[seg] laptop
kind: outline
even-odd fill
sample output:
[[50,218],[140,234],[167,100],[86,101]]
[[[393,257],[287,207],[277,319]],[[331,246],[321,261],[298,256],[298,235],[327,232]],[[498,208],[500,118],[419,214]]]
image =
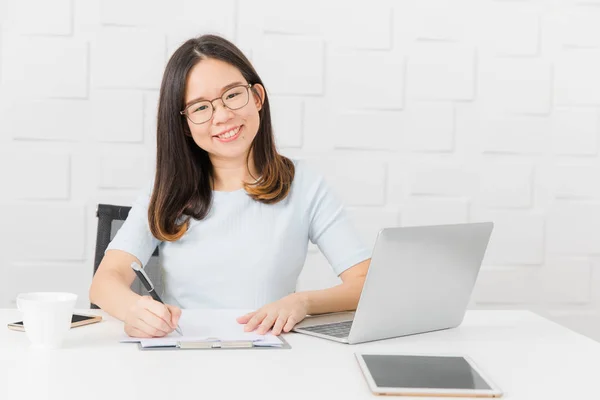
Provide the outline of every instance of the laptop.
[[493,222],[473,223],[406,227],[391,227],[380,230],[377,236],[368,272],[356,311],[307,316],[292,331],[344,343],[353,344],[453,328],[462,323],[493,229]]

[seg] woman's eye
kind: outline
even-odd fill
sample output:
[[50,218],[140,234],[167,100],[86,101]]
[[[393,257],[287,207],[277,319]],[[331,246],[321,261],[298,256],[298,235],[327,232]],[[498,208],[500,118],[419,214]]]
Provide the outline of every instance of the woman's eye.
[[239,95],[239,93],[232,93],[230,94],[225,98],[230,99],[231,99]]
[[207,109],[207,106],[205,105],[201,105],[203,106],[200,106],[194,109],[193,112],[203,111]]

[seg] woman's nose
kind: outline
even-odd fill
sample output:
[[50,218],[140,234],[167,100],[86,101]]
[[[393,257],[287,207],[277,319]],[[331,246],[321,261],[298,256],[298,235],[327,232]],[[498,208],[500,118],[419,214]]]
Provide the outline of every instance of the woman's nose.
[[213,105],[214,108],[213,123],[219,123],[224,122],[230,119],[231,117],[231,110],[224,106],[223,102],[218,102],[218,104]]

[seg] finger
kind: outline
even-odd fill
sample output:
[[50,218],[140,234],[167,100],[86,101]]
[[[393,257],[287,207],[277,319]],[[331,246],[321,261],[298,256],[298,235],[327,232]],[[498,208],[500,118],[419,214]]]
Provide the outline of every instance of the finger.
[[278,335],[280,334],[287,320],[285,317],[280,315],[277,319],[272,330],[272,334],[277,336]]
[[[143,319],[139,318],[134,321],[133,327],[152,337],[162,337],[166,335],[166,332],[165,332],[154,327],[145,322]],[[149,312],[146,313],[150,314]]]
[[238,323],[242,324],[246,324],[256,313],[256,311],[252,312],[251,312],[239,317],[236,319]]
[[142,302],[142,306],[150,311],[154,314],[168,323],[171,319],[171,315],[168,306],[151,298],[150,296],[144,296]]
[[253,331],[263,320],[266,316],[266,312],[258,312],[249,320],[244,329],[246,332],[251,331]]
[[264,318],[257,331],[257,333],[262,335],[269,331],[271,327],[272,327],[278,316],[278,313],[274,312],[273,313],[268,315]]
[[173,328],[166,322],[161,318],[160,318],[150,311],[149,310],[145,310],[139,315],[139,319],[148,325],[155,331],[148,332],[155,335],[163,336],[173,331]]
[[177,326],[182,313],[182,310],[178,307],[170,305],[166,305],[171,315],[171,321],[170,321],[173,328]]
[[288,332],[292,329],[293,329],[297,322],[297,320],[293,315],[288,318],[283,330],[285,331],[283,332]]
[[162,320],[162,324],[158,322],[152,323],[145,319],[145,321],[149,323],[153,326],[168,332],[172,331],[174,328],[171,324],[172,317],[168,307],[164,304],[159,302],[152,299],[149,299],[144,302],[143,306],[155,316],[159,319]]

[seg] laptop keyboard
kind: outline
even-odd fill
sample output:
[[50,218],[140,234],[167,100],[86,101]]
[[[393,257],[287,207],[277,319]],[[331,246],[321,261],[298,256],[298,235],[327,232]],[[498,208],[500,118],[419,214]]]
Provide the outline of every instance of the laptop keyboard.
[[340,322],[302,328],[304,330],[317,333],[331,336],[339,338],[343,338],[348,336],[352,325],[352,321],[344,321]]

